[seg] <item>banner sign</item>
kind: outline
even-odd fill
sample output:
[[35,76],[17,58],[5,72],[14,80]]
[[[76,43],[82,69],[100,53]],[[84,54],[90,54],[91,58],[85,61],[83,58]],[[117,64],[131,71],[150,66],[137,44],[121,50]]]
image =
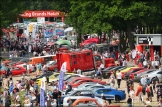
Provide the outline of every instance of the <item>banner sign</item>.
[[66,70],[66,62],[64,62],[61,67],[59,78],[58,84],[58,88],[61,92],[63,90],[64,84],[64,77]]
[[64,36],[64,30],[62,29],[56,29],[56,35],[63,36]]
[[44,38],[51,38],[53,35],[53,29],[47,28],[45,29],[44,30]]
[[45,89],[46,85],[45,84],[45,80],[46,80],[44,76],[42,79],[40,90],[40,105],[41,107],[45,107]]
[[25,18],[26,16],[26,18],[33,17],[59,17],[60,15],[60,11],[48,10],[50,11],[26,11],[22,14],[19,15]]
[[151,41],[152,43],[152,38],[150,37],[138,37],[138,44],[150,44]]

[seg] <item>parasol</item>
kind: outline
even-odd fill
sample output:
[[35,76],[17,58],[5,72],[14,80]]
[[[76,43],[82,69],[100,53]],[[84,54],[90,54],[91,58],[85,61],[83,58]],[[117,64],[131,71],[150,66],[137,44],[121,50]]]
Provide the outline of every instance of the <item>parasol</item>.
[[67,40],[60,40],[56,42],[56,44],[61,45],[66,45],[71,46],[71,42]]

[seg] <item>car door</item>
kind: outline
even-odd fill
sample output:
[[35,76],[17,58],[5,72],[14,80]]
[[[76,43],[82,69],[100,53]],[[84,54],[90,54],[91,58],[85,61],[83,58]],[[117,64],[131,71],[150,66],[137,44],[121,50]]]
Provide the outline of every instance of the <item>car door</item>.
[[88,96],[94,98],[94,96],[92,92],[90,91],[92,90],[85,90],[87,91],[83,91],[81,92],[81,96]]
[[158,73],[156,75],[161,83],[162,80],[162,71],[158,71],[160,72],[156,72]]

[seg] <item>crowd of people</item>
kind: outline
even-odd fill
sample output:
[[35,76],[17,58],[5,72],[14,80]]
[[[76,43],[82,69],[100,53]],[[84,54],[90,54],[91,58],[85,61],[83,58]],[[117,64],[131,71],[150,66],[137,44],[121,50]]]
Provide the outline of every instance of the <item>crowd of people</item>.
[[[20,105],[25,106],[39,106],[40,102],[40,93],[38,85],[31,79],[27,79],[24,75],[22,75],[22,79],[17,81],[17,83],[13,83],[12,77],[9,72],[7,78],[4,78],[2,83],[2,87],[4,87],[4,91],[0,93],[1,99],[0,101],[3,107],[9,107],[11,104],[12,101],[16,107],[20,107]],[[128,98],[127,102],[129,107],[132,107],[135,97],[137,96],[139,100],[139,102],[142,102],[147,106],[151,105],[152,100],[153,102],[152,96],[156,96],[158,103],[162,105],[162,88],[158,86],[159,82],[156,76],[152,82],[151,81],[147,76],[145,77],[143,76],[140,81],[138,87],[134,87],[134,82],[131,77],[127,80],[126,81],[126,89],[128,94]],[[3,51],[6,53],[10,51],[14,51],[16,53],[12,53],[11,52],[10,57],[23,57],[27,55],[27,54],[31,54],[33,56],[41,56],[51,54],[56,54],[57,50],[56,47],[52,46],[50,47],[49,51],[45,50],[47,47],[44,48],[45,44],[43,44],[39,38],[35,39],[36,40],[32,39],[27,40],[23,38],[16,39],[18,40],[4,39],[2,40],[0,45],[3,47],[1,51]],[[162,57],[160,57],[159,52],[154,51],[154,59],[152,62],[148,51],[141,52],[137,52],[136,58],[132,58],[132,53],[131,51],[127,51],[123,53],[119,53],[116,49],[114,51],[110,53],[106,51],[101,54],[102,59],[103,58],[113,58],[116,60],[116,64],[119,66],[127,66],[129,62],[133,61],[134,60],[135,65],[149,69],[153,68],[157,69],[162,70]],[[59,92],[57,82],[52,82],[50,85],[46,94],[46,106],[55,105],[59,107],[61,106],[61,93]],[[116,73],[112,73],[108,81],[112,87],[116,87],[120,89],[122,79],[120,71],[118,71],[116,76]],[[44,73],[47,71],[46,66],[47,65],[42,65],[39,63],[34,66],[32,71],[39,71]],[[101,70],[105,69],[104,68],[104,64],[101,64],[96,73],[97,76],[102,78],[102,74]],[[65,94],[72,90],[68,84],[67,85],[67,90]],[[30,41],[36,42],[36,45],[33,45],[29,44],[29,40]],[[25,99],[24,102],[21,102],[21,98],[24,97],[25,95]],[[81,70],[77,70],[77,74],[81,74]],[[94,53],[98,53],[97,50],[93,49]],[[19,94],[23,91],[25,91],[24,95]],[[144,101],[144,96],[146,96],[147,95],[146,101],[145,99]],[[69,105],[71,104],[69,98]]]

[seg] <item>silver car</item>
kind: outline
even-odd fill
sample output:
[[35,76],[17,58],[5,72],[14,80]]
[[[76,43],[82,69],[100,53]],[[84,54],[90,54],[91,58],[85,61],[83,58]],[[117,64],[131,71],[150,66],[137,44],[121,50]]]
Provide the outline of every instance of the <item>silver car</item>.
[[73,90],[81,89],[85,89],[86,87],[98,84],[99,83],[93,82],[86,82],[80,85],[76,88],[73,88]]
[[144,74],[149,76],[147,77],[150,78],[151,81],[153,81],[151,80],[157,76],[159,80],[159,82],[162,82],[162,70],[157,70],[148,74]]
[[108,88],[117,89],[108,85],[96,84],[93,85],[85,87],[85,89],[92,90],[99,88]]
[[143,77],[143,75],[151,73],[157,70],[158,69],[150,69],[148,70],[147,70],[138,74],[134,74],[134,81],[139,82],[141,78],[142,75]]

